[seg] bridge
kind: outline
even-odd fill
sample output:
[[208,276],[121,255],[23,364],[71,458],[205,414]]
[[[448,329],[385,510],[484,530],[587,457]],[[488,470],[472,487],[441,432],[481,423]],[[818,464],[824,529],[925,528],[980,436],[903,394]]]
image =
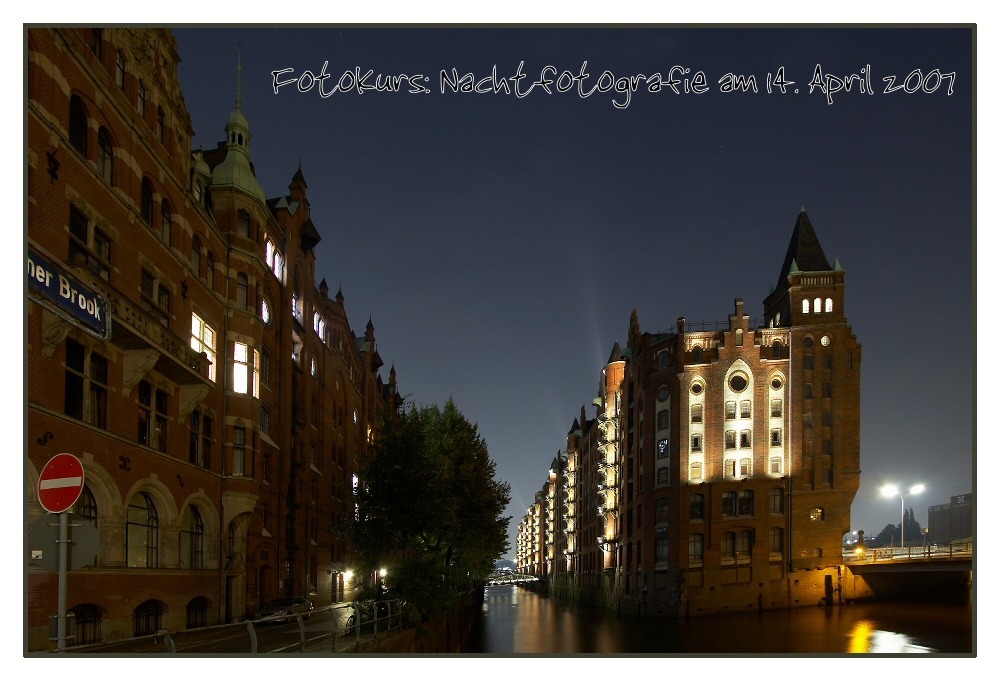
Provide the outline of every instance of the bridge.
[[486,580],[487,586],[510,584],[517,584],[529,582],[539,581],[536,576],[516,573],[512,571],[507,571],[502,570],[496,571],[489,574]]
[[885,597],[889,598],[919,593],[931,596],[939,595],[967,593],[971,578],[974,553],[972,542],[938,546],[845,550],[843,558],[845,571],[844,596],[848,598],[863,598],[869,596]]

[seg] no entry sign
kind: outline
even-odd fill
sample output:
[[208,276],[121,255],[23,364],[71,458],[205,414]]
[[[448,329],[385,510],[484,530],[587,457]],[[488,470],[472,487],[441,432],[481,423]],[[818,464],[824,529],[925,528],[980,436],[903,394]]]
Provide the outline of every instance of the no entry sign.
[[71,508],[77,500],[82,490],[84,483],[84,472],[82,464],[79,459],[69,453],[60,453],[49,460],[43,468],[39,477],[38,492],[40,502],[43,508],[51,513],[61,513]]

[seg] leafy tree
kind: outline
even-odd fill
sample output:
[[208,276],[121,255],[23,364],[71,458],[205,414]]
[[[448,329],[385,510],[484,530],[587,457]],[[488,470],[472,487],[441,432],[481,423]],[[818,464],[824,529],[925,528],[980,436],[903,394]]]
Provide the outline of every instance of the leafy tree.
[[[900,529],[900,525],[887,524],[873,539],[865,541],[868,546],[875,547],[900,546],[901,536]],[[912,507],[908,511],[904,512],[903,517],[905,524],[905,531],[903,534],[908,545],[914,545],[921,539],[922,529],[919,523],[916,521]]]
[[386,568],[386,596],[403,598],[415,606],[425,618],[452,606],[455,598],[492,569],[493,562],[506,552],[509,517],[501,516],[510,499],[510,486],[496,478],[495,467],[476,425],[469,423],[450,399],[442,410],[435,406],[384,415],[374,443],[361,467],[357,495],[358,512],[349,529],[357,563],[365,571]]

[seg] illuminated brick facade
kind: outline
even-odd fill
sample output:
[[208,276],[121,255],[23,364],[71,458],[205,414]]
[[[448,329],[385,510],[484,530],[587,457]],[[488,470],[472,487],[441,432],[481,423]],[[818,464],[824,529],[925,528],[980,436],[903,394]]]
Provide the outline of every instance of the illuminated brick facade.
[[[350,598],[354,583],[344,581],[350,557],[337,523],[352,510],[351,480],[371,438],[380,408],[398,403],[394,371],[382,382],[373,324],[357,336],[348,323],[340,291],[331,299],[324,279],[317,287],[314,247],[322,237],[310,218],[306,182],[300,169],[283,195],[268,200],[256,178],[250,158],[251,130],[239,103],[224,127],[226,138],[216,149],[191,153],[192,126],[177,79],[178,46],[166,29],[32,29],[28,31],[28,244],[31,252],[106,299],[110,308],[111,336],[103,339],[60,311],[54,301],[32,290],[26,304],[28,387],[25,480],[28,522],[44,516],[36,495],[38,471],[54,453],[69,452],[83,460],[87,487],[75,511],[95,520],[102,541],[95,563],[69,575],[69,607],[77,614],[75,643],[115,640],[164,628],[175,630],[240,619],[276,595],[306,595],[319,605]],[[48,616],[56,612],[56,575],[28,566],[28,648],[48,649]]]
[[550,590],[576,599],[643,614],[678,615],[838,602],[842,535],[850,530],[850,508],[860,480],[860,348],[844,316],[844,273],[837,262],[831,268],[804,210],[797,220],[776,289],[764,301],[764,319],[752,322],[738,298],[727,323],[694,326],[681,319],[665,333],[642,332],[633,310],[626,349],[615,346],[601,376],[596,418],[576,420],[567,440],[566,460],[575,466],[575,546],[549,583]]

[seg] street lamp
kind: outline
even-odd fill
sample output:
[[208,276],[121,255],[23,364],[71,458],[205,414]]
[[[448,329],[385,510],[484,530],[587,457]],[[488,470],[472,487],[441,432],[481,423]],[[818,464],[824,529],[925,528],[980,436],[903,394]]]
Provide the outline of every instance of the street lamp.
[[892,485],[886,485],[881,490],[882,495],[886,497],[899,496],[901,503],[901,548],[905,548],[905,537],[904,533],[905,517],[905,497],[910,494],[918,494],[926,488],[923,484],[919,484],[912,487],[905,493],[900,493],[899,489]]

